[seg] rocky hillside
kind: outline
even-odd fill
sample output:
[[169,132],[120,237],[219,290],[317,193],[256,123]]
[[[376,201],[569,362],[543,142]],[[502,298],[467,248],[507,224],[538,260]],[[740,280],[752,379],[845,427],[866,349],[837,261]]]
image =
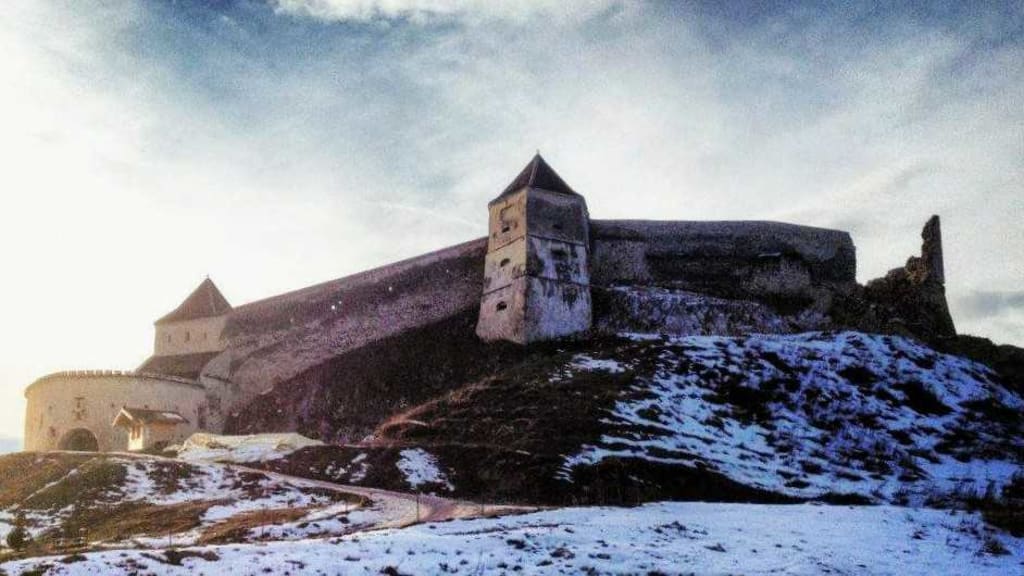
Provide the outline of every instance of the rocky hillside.
[[628,502],[672,498],[773,502],[812,499],[848,502],[933,503],[997,495],[1006,487],[1021,482],[1024,459],[1024,399],[986,365],[936,351],[907,338],[844,332],[778,336],[668,338],[639,335],[541,349],[509,369],[464,386],[398,414],[379,426],[372,440],[356,446],[309,448],[272,464],[275,469],[337,481],[411,488],[396,471],[403,452],[416,447],[433,457],[446,483],[417,488],[468,496],[547,503]]

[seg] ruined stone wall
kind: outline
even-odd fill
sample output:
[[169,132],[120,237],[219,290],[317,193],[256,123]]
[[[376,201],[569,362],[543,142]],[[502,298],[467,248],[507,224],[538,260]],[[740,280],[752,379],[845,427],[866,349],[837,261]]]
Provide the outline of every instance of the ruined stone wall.
[[88,430],[96,438],[100,451],[122,451],[128,448],[128,435],[124,429],[112,427],[113,421],[123,406],[176,411],[190,422],[177,428],[183,438],[198,429],[204,417],[205,392],[202,387],[184,380],[142,374],[95,371],[58,373],[40,378],[26,389],[25,450],[56,450],[69,432],[80,429]]
[[771,222],[665,222],[643,221],[591,221],[592,283],[596,286],[634,285],[657,286],[709,294],[725,298],[782,301],[788,300],[808,305],[827,299],[827,292],[855,284],[856,264],[855,249],[848,232]]
[[932,342],[956,336],[956,330],[948,308],[946,296],[940,221],[938,216],[932,216],[926,223],[922,231],[922,242],[921,255],[910,257],[904,266],[889,271],[885,277],[869,281],[863,291],[860,315],[857,319],[858,326],[866,330],[910,335]]

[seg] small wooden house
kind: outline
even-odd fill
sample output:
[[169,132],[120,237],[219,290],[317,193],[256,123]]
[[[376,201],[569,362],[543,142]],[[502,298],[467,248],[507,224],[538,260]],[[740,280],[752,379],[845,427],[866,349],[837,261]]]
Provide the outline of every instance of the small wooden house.
[[176,411],[146,409],[123,407],[114,420],[112,426],[125,428],[128,434],[128,451],[159,450],[184,439],[183,436],[190,431],[189,421]]

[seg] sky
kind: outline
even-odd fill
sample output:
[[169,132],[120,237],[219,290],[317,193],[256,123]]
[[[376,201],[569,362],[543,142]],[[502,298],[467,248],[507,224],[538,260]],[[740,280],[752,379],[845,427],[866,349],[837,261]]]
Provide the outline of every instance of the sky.
[[645,2],[634,0],[6,0],[0,26],[0,250],[3,275],[0,284],[0,437],[22,436],[23,388],[42,374],[64,369],[132,369],[152,351],[153,321],[173,308],[208,274],[236,305],[485,235],[486,205],[538,150],[587,201],[592,217],[684,220],[771,219],[848,230],[857,246],[859,281],[880,276],[919,250],[921,226],[932,213],[942,215],[948,297],[958,330],[1024,346],[1024,3],[833,3]]

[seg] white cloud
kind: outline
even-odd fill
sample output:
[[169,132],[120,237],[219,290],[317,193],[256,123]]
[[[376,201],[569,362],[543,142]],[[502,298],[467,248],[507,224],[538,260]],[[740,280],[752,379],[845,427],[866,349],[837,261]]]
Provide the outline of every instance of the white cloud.
[[325,21],[369,21],[377,19],[403,19],[422,23],[456,18],[471,22],[483,22],[496,20],[521,22],[538,17],[548,18],[561,22],[579,21],[604,12],[614,7],[622,7],[635,2],[632,0],[270,0],[275,9],[281,13],[309,17]]

